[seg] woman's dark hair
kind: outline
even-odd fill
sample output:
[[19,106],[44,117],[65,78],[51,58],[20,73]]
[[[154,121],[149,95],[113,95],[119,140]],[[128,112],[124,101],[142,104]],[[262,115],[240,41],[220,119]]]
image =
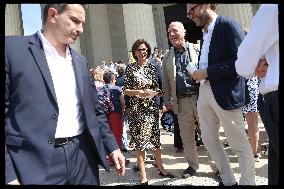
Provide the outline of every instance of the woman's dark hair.
[[[48,16],[48,9],[52,7],[56,9],[60,15],[65,9],[66,9],[67,5],[70,5],[68,4],[45,4],[43,11],[43,24],[45,24]],[[87,6],[85,4],[81,4],[80,3],[86,12]]]
[[114,73],[110,71],[106,72],[103,74],[103,79],[105,83],[106,84],[112,83],[111,82],[114,77],[115,78],[116,75]]
[[147,48],[147,58],[149,58],[151,54],[151,48],[149,43],[143,39],[140,39],[136,40],[132,46],[132,50],[131,50],[133,58],[137,61],[138,59],[135,54],[136,49],[137,51],[138,46],[142,45],[140,44],[145,44]]

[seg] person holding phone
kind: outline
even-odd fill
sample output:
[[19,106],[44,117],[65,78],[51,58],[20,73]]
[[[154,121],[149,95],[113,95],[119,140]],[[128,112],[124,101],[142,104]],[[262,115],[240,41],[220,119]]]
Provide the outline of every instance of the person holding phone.
[[[130,65],[128,65],[125,71],[124,89],[124,94],[130,96],[129,103],[129,123],[130,139],[129,146],[135,149],[137,160],[140,170],[140,181],[141,185],[148,185],[144,163],[145,151],[152,150],[155,159],[159,174],[164,177],[174,178],[175,176],[165,170],[162,163],[161,154],[160,130],[159,129],[159,108],[155,100],[157,95],[162,92],[159,89],[157,73],[157,69],[155,65],[151,64],[148,60],[151,52],[151,48],[148,42],[143,39],[139,39],[132,45],[132,54],[136,62]],[[154,91],[150,94],[147,90]]]

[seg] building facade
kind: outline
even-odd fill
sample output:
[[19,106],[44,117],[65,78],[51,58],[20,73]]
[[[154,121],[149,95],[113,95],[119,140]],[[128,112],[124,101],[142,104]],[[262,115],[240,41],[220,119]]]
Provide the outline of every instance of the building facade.
[[[86,22],[84,28],[84,32],[72,47],[83,54],[88,60],[89,67],[101,64],[101,61],[111,59],[115,61],[121,60],[125,61],[130,59],[130,52],[133,42],[139,38],[143,38],[149,42],[152,48],[157,47],[160,49],[169,49],[170,45],[167,36],[167,27],[171,21],[181,21],[185,26],[187,31],[186,38],[189,42],[196,43],[201,37],[201,28],[195,26],[192,21],[186,18],[186,4],[89,4],[86,13]],[[254,15],[260,4],[218,4],[217,9],[217,14],[231,17],[239,21],[243,28],[249,28]],[[5,35],[23,35],[23,26],[21,16],[20,4],[6,4],[5,9]]]

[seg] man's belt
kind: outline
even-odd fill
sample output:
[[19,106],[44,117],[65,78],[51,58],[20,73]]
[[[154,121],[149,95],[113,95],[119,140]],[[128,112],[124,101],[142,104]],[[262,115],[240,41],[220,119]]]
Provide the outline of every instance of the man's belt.
[[77,136],[70,137],[60,138],[55,138],[54,146],[57,147],[63,146],[67,144],[75,138],[76,138],[81,135],[77,135]]
[[191,97],[196,94],[198,93],[194,92],[187,92],[189,93],[178,94],[176,95],[178,99],[189,97]]

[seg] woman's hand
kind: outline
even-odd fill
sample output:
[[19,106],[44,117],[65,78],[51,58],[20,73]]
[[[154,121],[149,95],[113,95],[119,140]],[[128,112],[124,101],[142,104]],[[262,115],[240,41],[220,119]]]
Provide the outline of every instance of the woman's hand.
[[163,91],[159,89],[158,91],[159,93],[155,96],[162,97],[164,92]]
[[149,95],[148,93],[143,90],[137,90],[136,97],[145,97]]

